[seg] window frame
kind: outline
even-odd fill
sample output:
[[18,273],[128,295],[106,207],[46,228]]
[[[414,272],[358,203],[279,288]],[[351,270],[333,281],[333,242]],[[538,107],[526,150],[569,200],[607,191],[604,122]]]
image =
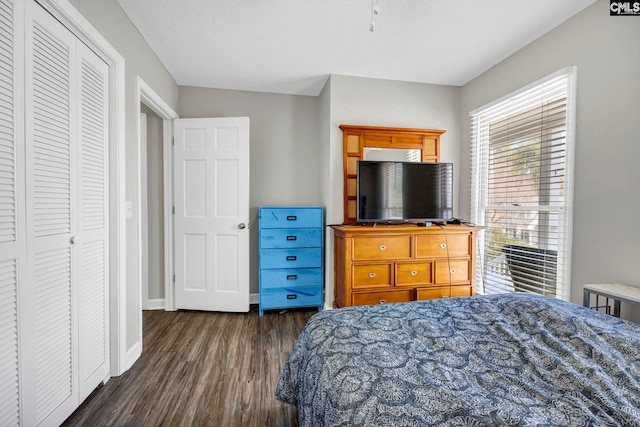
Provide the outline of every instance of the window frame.
[[[470,112],[470,156],[471,168],[470,175],[471,213],[470,220],[476,224],[485,225],[485,213],[492,209],[508,212],[535,211],[544,215],[557,214],[562,227],[558,235],[557,260],[557,286],[555,297],[564,300],[569,300],[571,293],[571,261],[574,173],[575,131],[575,108],[577,67],[570,65]],[[515,114],[535,108],[535,103],[552,98],[543,95],[537,98],[530,94],[541,91],[559,81],[564,81],[566,89],[566,108],[564,148],[564,201],[559,205],[533,205],[529,204],[521,206],[488,205],[489,167],[488,159],[490,149],[489,124],[501,121],[510,114]],[[476,284],[480,294],[493,292],[486,292],[487,285],[491,286],[487,280],[485,268],[486,252],[486,245],[488,230],[478,236],[477,243]],[[511,286],[515,286],[506,270],[503,280],[511,282]],[[521,105],[516,105],[529,97],[532,99]],[[551,228],[546,228],[544,232],[549,232]],[[508,291],[506,285],[503,291]]]

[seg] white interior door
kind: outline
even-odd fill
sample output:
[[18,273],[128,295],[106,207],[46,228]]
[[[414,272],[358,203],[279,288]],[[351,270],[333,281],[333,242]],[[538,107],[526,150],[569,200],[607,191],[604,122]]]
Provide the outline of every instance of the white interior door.
[[249,312],[249,118],[245,117],[223,118],[179,119],[174,122],[174,186],[175,304],[177,309],[186,309],[235,312]]

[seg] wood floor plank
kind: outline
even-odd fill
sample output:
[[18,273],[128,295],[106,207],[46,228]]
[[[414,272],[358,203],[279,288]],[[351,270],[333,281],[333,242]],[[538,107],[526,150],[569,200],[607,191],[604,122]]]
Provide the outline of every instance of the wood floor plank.
[[275,426],[294,427],[298,425],[296,409],[275,399],[275,390],[280,373],[297,337],[308,320],[317,310],[291,310],[284,313],[268,312],[260,318],[253,306],[250,313],[226,313],[183,311],[144,311],[143,316],[143,353],[131,369],[121,376],[113,378],[95,390],[76,412],[68,418],[62,426],[257,426]]

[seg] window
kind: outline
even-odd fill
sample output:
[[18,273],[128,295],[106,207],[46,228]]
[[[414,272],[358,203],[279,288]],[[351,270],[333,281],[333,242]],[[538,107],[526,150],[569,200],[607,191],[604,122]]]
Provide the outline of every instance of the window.
[[562,70],[512,94],[471,113],[471,220],[486,227],[478,239],[478,258],[476,276],[477,291],[481,294],[512,292],[529,292],[565,299],[569,298],[570,270],[570,229],[572,189],[573,117],[573,89],[575,69],[571,67]]

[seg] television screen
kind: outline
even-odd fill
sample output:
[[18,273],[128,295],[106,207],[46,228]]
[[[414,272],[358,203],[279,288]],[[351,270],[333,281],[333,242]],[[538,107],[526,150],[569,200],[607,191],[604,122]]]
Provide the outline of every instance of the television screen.
[[453,163],[424,163],[385,161],[359,161],[357,165],[357,222],[403,221],[447,221],[453,219]]

